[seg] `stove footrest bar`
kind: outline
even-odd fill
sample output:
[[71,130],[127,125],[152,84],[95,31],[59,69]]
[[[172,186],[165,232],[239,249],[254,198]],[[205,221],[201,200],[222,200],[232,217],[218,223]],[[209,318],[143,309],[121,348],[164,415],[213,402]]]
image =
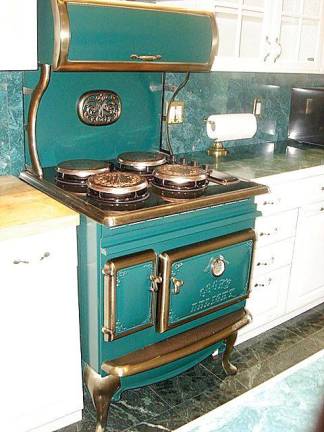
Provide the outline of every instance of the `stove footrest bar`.
[[131,376],[140,373],[162,366],[205,349],[237,332],[241,328],[251,322],[252,318],[249,312],[243,309],[188,331],[169,338],[165,340],[113,360],[109,360],[103,363],[101,367],[107,373],[112,376],[121,377]]

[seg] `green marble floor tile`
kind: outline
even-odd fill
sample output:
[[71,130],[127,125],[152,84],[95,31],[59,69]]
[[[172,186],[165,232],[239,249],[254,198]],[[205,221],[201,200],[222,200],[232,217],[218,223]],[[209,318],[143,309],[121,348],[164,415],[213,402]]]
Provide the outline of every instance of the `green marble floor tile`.
[[274,376],[293,366],[297,363],[300,362],[310,356],[319,351],[320,349],[316,343],[310,339],[304,339],[300,342],[299,342],[292,347],[284,351],[279,352],[270,358],[265,360],[264,361],[265,366],[270,369],[270,370]]
[[324,326],[322,329],[317,332],[312,334],[309,338],[310,339],[316,343],[318,345],[319,349],[324,349]]
[[[108,426],[108,432],[112,431],[116,431],[120,432],[129,427],[156,416],[168,410],[169,406],[149,387],[145,387],[124,392],[119,402],[111,404],[109,411]],[[85,389],[84,394],[84,402],[85,408],[89,413],[92,419],[96,420],[96,413],[89,394]]]
[[305,337],[309,336],[324,328],[324,312],[321,307],[304,313],[284,323],[284,325],[286,328],[300,336]]
[[219,381],[215,375],[202,366],[199,365],[176,377],[153,385],[151,387],[160,397],[164,401],[171,407],[173,407],[203,392],[207,388],[213,388],[219,386]]
[[[258,359],[253,351],[249,350],[249,356],[243,354],[235,347],[231,355],[231,362],[237,367],[239,372],[247,369],[251,367],[257,363]],[[222,366],[222,355],[214,357],[211,356],[204,360],[201,364],[221,380],[225,379],[227,376]]]
[[283,350],[285,350],[294,345],[302,340],[302,335],[297,334],[290,329],[284,326],[276,327],[237,346],[238,351],[248,359],[251,359],[252,362],[259,362],[269,358]]

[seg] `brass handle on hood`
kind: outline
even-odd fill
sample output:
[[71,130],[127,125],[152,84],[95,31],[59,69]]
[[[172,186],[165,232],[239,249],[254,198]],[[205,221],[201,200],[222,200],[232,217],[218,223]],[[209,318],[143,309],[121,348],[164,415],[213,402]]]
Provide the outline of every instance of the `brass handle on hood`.
[[163,57],[160,55],[141,55],[133,54],[129,57],[133,60],[140,60],[146,62],[150,62],[158,60],[159,60]]

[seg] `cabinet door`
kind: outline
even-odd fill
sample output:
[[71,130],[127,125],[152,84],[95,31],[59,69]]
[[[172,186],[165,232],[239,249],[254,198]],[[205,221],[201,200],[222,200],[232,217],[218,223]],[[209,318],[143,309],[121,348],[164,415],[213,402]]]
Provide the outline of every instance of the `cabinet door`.
[[278,69],[297,71],[319,71],[322,51],[323,25],[323,14],[324,10],[323,5],[323,0],[281,0],[275,3],[276,10],[273,22],[272,47],[272,52],[273,62],[277,64]]
[[50,423],[66,425],[70,422],[66,418],[80,414],[69,423],[81,419],[82,399],[81,366],[77,288],[76,255],[76,240],[75,227],[32,236],[0,242],[1,273],[0,278],[1,295],[0,310],[0,335],[4,354],[0,358],[1,369],[8,372],[2,376],[2,392],[7,396],[0,413],[0,419],[3,430],[19,432],[45,427],[50,430]]
[[289,312],[308,305],[320,299],[324,300],[324,273],[323,269],[324,257],[324,201],[306,206],[300,209],[297,227],[294,254],[293,258],[287,310]]
[[0,25],[0,49],[1,53],[0,60],[0,70],[20,70],[37,69],[37,19],[36,0],[4,0],[1,2]]
[[[266,326],[271,327],[270,323],[285,315],[285,309],[287,293],[289,281],[290,265],[289,265],[273,271],[265,273],[261,275],[255,275],[252,279],[250,295],[246,305],[253,318],[252,323],[241,331],[241,334],[252,333],[256,331],[256,329]],[[258,332],[261,333],[262,329]]]
[[263,0],[214,0],[209,3],[214,7],[219,34],[219,46],[213,69],[218,70],[257,70],[264,67],[264,63],[267,59],[269,55],[269,32],[271,13],[271,5],[269,1]]

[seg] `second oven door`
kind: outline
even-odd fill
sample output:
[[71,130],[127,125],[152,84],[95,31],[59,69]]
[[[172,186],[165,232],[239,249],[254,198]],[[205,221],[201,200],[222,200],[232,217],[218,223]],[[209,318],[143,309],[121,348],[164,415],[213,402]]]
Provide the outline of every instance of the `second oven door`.
[[102,330],[105,337],[105,341],[111,341],[149,327],[155,325],[155,295],[157,290],[156,286],[156,254],[152,249],[142,252],[109,260],[104,267],[104,325]]
[[163,282],[159,291],[158,318],[158,330],[162,332],[229,306],[246,299],[248,295],[252,256],[255,235],[253,230],[247,230],[214,239],[165,252],[160,257],[160,269]]

